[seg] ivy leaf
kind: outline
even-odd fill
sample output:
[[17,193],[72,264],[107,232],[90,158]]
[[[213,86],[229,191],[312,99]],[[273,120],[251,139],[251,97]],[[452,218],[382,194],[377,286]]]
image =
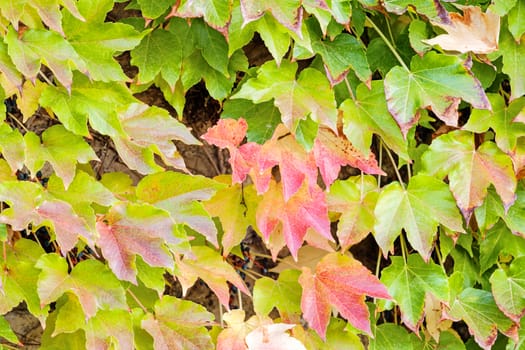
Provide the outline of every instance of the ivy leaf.
[[430,176],[419,174],[411,178],[407,188],[403,189],[398,182],[394,182],[383,188],[379,196],[375,210],[376,225],[374,230],[376,240],[386,256],[387,252],[393,248],[393,243],[404,227],[409,242],[421,255],[425,261],[429,260],[438,225],[441,224],[456,232],[464,232],[460,215],[455,202],[446,184]]
[[0,149],[2,156],[7,162],[13,173],[23,168],[25,159],[25,152],[24,141],[23,137],[17,128],[13,129],[6,123],[4,121],[0,126]]
[[428,107],[442,120],[448,125],[457,126],[459,104],[462,99],[470,103],[474,107],[480,109],[490,109],[490,104],[479,81],[473,77],[468,68],[458,57],[439,54],[432,52],[428,52],[423,57],[415,56],[411,59],[410,71],[398,66],[390,70],[384,79],[385,92],[388,108],[398,123],[405,137],[409,130],[419,119],[419,109]]
[[512,261],[507,271],[500,268],[494,271],[490,278],[490,282],[492,287],[492,291],[495,301],[499,308],[507,317],[511,318],[514,322],[519,323],[520,319],[525,313],[525,300],[524,296],[525,284],[525,257],[518,257]]
[[267,14],[253,24],[255,28],[260,35],[265,45],[278,65],[280,65],[284,56],[288,52],[291,42],[291,38],[285,27],[280,24],[273,16]]
[[519,137],[525,136],[525,124],[514,120],[525,107],[525,97],[519,98],[514,100],[507,106],[502,96],[498,94],[487,94],[492,107],[492,111],[474,109],[471,113],[467,124],[463,126],[464,130],[480,133],[486,132],[490,128],[496,133],[495,142],[503,151],[508,152],[515,150],[517,143]]
[[343,132],[357,149],[364,153],[369,151],[372,143],[372,136],[375,134],[381,137],[388,147],[405,160],[409,159],[407,151],[407,143],[404,139],[399,127],[394,120],[388,110],[384,93],[383,83],[380,81],[372,81],[370,90],[363,84],[359,85],[356,90],[356,99],[347,99],[341,104],[339,108],[342,112],[343,124]]
[[62,254],[66,255],[68,251],[74,248],[78,240],[79,236],[85,240],[90,246],[94,247],[95,234],[88,226],[85,220],[77,215],[69,203],[59,200],[44,200],[39,206],[35,208],[36,213],[43,219],[43,223],[50,221],[50,225],[54,230],[58,244],[59,244]]
[[337,117],[334,94],[325,76],[317,70],[310,68],[301,71],[298,80],[294,80],[297,69],[297,63],[291,63],[284,60],[278,68],[275,61],[269,61],[260,67],[256,78],[250,78],[232,98],[239,98],[248,99],[256,103],[268,101],[273,98],[281,113],[282,120],[289,130],[295,130],[298,122],[304,119],[309,115],[315,121],[336,130],[335,126]]
[[441,267],[431,262],[425,263],[418,254],[411,254],[405,263],[402,257],[396,256],[391,256],[392,264],[382,271],[381,280],[387,287],[389,294],[393,297],[400,308],[403,321],[408,328],[417,333],[424,317],[424,307],[426,295],[430,293],[442,302],[448,302],[449,298],[449,289],[447,277]]
[[457,51],[462,53],[471,52],[478,54],[487,54],[498,50],[498,40],[500,28],[500,16],[489,11],[484,14],[479,6],[462,6],[463,15],[454,12],[450,13],[447,21],[439,22],[433,22],[433,24],[438,26],[447,31],[449,34],[442,34],[429,40],[424,40],[424,42],[430,45],[439,45],[443,50]]
[[85,328],[86,336],[86,348],[91,349],[102,349],[117,345],[118,343],[119,349],[125,350],[124,349],[130,350],[134,349],[133,332],[133,326],[131,314],[129,311],[116,309],[117,310],[101,310],[93,317],[89,319]]
[[[157,171],[159,167],[154,160],[154,154],[158,154],[166,164],[185,171],[186,167],[184,161],[178,152],[172,140],[179,140],[190,145],[199,145],[200,143],[183,124],[171,117],[168,111],[155,106],[151,107],[145,104],[133,103],[119,113],[119,117],[126,136],[113,138],[117,150],[122,159],[130,168],[138,171],[143,174],[153,173]],[[160,129],[158,125],[164,126]]]
[[205,281],[210,288],[217,296],[219,300],[225,307],[229,309],[229,288],[227,282],[228,281],[238,288],[241,291],[249,296],[249,292],[240,276],[234,270],[231,265],[225,262],[220,254],[210,248],[203,246],[195,246],[191,248],[195,258],[195,260],[187,258],[181,260],[177,260],[176,265],[178,268],[176,275],[182,286],[183,294],[186,294],[187,290],[200,278]]
[[488,230],[484,238],[480,243],[480,273],[483,273],[493,266],[498,260],[499,256],[511,255],[516,258],[525,254],[525,240],[521,237],[512,234],[502,220],[501,220],[493,226],[490,230]]
[[359,79],[367,85],[370,85],[372,74],[370,70],[364,49],[361,43],[353,36],[349,34],[343,33],[332,40],[313,40],[312,45],[313,50],[322,56],[330,82],[333,86],[343,81],[350,69],[354,70]]
[[370,339],[370,350],[385,350],[410,349],[414,350],[419,348],[420,341],[414,333],[408,333],[405,327],[391,323],[384,323],[374,328],[374,338]]
[[371,334],[368,308],[365,303],[365,295],[390,300],[390,296],[385,288],[374,275],[358,261],[346,255],[332,253],[324,257],[318,264],[313,275],[309,268],[303,268],[299,281],[303,289],[301,301],[301,308],[305,319],[314,330],[325,340],[326,331],[330,317],[331,305],[335,307],[343,317],[358,329]]
[[171,216],[176,223],[183,223],[205,236],[213,245],[218,246],[217,239],[217,231],[214,223],[209,214],[200,201],[205,201],[210,199],[217,191],[225,186],[213,180],[197,175],[192,176],[185,174],[168,171],[146,176],[138,183],[136,188],[137,198],[169,212]]
[[[228,45],[225,38],[215,30],[208,26],[204,22],[197,20],[192,22],[191,29],[196,48],[200,49],[202,56],[206,62],[210,66],[215,70],[227,77],[230,75],[228,68],[229,61],[228,50]],[[223,1],[215,0],[215,3],[221,2],[221,7],[225,6],[229,7],[229,4]],[[206,0],[200,0],[204,2]]]
[[143,35],[135,30],[132,26],[122,23],[113,23],[105,22],[80,20],[71,15],[66,14],[63,19],[64,31],[68,41],[84,62],[89,73],[89,77],[95,80],[108,82],[113,81],[123,81],[128,80],[117,61],[113,58],[117,53],[127,51],[136,47],[141,41]]
[[214,127],[209,128],[205,134],[200,137],[209,143],[221,148],[227,148],[231,152],[241,144],[246,134],[248,127],[248,125],[244,117],[237,120],[229,119],[220,119]]
[[525,93],[525,67],[522,63],[525,57],[525,38],[516,41],[507,29],[502,29],[500,37],[500,52],[502,55],[503,66],[502,71],[510,77],[511,96],[510,99],[511,101],[524,95]]
[[270,325],[263,325],[259,327],[247,334],[245,339],[249,350],[261,350],[283,348],[291,350],[306,350],[305,346],[298,340],[290,336],[286,331],[295,327],[294,324],[275,323]]
[[245,24],[258,19],[263,16],[266,11],[270,12],[277,21],[300,36],[301,34],[300,27],[301,29],[303,14],[303,9],[301,6],[301,1],[297,0],[291,0],[283,2],[274,0],[262,2],[254,0],[241,0],[241,9]]
[[173,3],[171,0],[162,0],[153,2],[146,0],[138,0],[137,3],[139,4],[142,15],[146,18],[151,19],[155,19],[161,16]]
[[107,259],[110,268],[119,279],[129,281],[136,284],[136,267],[135,263],[136,255],[140,255],[145,262],[152,266],[171,268],[173,264],[173,258],[165,248],[165,243],[178,243],[173,233],[173,222],[166,212],[147,204],[135,204],[120,202],[113,206],[105,217],[106,222],[98,221],[96,226],[100,236],[97,245],[101,248],[103,256]]
[[39,271],[35,266],[36,261],[46,252],[35,242],[28,239],[20,239],[12,246],[6,244],[6,253],[1,259],[3,267],[0,274],[2,293],[0,293],[0,313],[5,314],[21,303],[25,302],[30,313],[42,322],[44,321],[49,311],[49,307],[42,301],[37,292],[37,283]]
[[261,278],[256,280],[253,291],[254,311],[260,315],[268,315],[274,307],[278,310],[281,317],[284,321],[290,320],[293,316],[301,313],[300,301],[301,299],[301,287],[298,282],[300,272],[296,270],[288,270],[281,271],[277,280],[266,277]]
[[245,238],[248,227],[255,227],[255,210],[257,206],[258,199],[253,186],[248,186],[235,185],[219,190],[211,199],[203,205],[209,214],[219,218],[224,232],[222,239],[223,256],[227,256],[231,249],[239,244]]
[[12,343],[17,344],[21,346],[23,346],[23,345],[18,339],[18,338],[12,329],[5,317],[0,317],[0,337],[5,339]]
[[112,309],[126,309],[127,307],[124,290],[120,283],[106,266],[96,260],[91,259],[80,262],[73,268],[70,274],[68,274],[68,266],[65,259],[54,253],[42,255],[35,264],[36,268],[42,270],[38,278],[38,294],[43,304],[48,304],[56,300],[66,292],[72,293],[77,296],[80,303],[87,318],[91,318],[101,309],[105,310]]
[[521,21],[523,10],[524,12],[525,5],[522,0],[517,0],[515,6],[509,11],[508,16],[508,28],[517,42],[519,41],[525,31],[525,26],[522,20]]
[[77,163],[87,163],[92,160],[99,160],[92,148],[79,136],[75,135],[68,131],[61,125],[55,125],[46,129],[42,134],[42,143],[37,135],[31,132],[25,134],[24,139],[26,146],[26,165],[29,170],[34,173],[41,169],[46,160],[53,166],[56,173],[63,181],[66,188],[70,185],[74,178],[76,170]]
[[213,28],[220,32],[227,37],[229,23],[231,19],[232,4],[231,0],[226,1],[216,0],[211,1],[201,0],[188,0],[179,4],[175,4],[169,16],[175,16],[185,18],[194,18],[203,17],[205,22]]
[[270,139],[275,129],[282,119],[279,111],[275,106],[272,100],[258,104],[255,104],[248,100],[240,99],[235,99],[233,100],[228,100],[224,103],[221,118],[229,118],[240,119],[240,117],[244,118],[250,126],[250,127],[247,131],[246,137],[249,142],[255,142],[261,144]]
[[341,166],[349,165],[359,169],[365,173],[370,174],[387,175],[378,165],[374,155],[371,151],[364,154],[355,148],[345,137],[337,136],[334,132],[327,128],[322,126],[318,129],[318,133],[314,143],[313,151],[316,163],[319,168],[321,175],[326,186],[331,185],[334,180],[338,177]]
[[39,101],[41,105],[56,114],[65,128],[78,135],[85,136],[89,136],[89,132],[87,126],[87,120],[89,119],[90,124],[97,132],[114,137],[124,132],[117,116],[116,110],[132,103],[136,101],[124,84],[116,83],[90,82],[88,78],[80,75],[75,75],[74,83],[70,92],[63,88],[51,86],[49,86],[43,91]]
[[281,224],[283,237],[293,257],[297,260],[297,253],[303,242],[308,229],[312,228],[328,240],[332,240],[328,215],[325,193],[318,186],[312,186],[309,190],[308,186],[304,185],[292,196],[286,201],[280,188],[275,182],[271,182],[269,190],[264,195],[257,209],[256,215],[257,225],[265,240],[269,239],[272,232],[279,229],[279,224]]
[[[441,136],[434,140],[429,148],[422,156],[425,171],[430,174],[441,178],[448,176],[450,188],[463,215],[467,221],[475,208],[481,205],[487,193],[487,189],[490,184],[494,185],[496,191],[501,198],[506,208],[510,207],[515,200],[516,181],[510,157],[505,154],[492,142],[486,142],[476,149],[473,134],[465,131],[454,131]],[[437,168],[435,164],[443,164]]]
[[205,327],[213,321],[214,316],[205,309],[204,307],[189,301],[183,300],[170,296],[164,296],[155,304],[155,316],[149,314],[142,320],[141,325],[153,338],[154,342],[154,348],[161,350],[179,349],[198,350],[209,350],[213,349],[213,344],[207,329]]
[[447,313],[449,318],[455,321],[463,320],[469,328],[469,332],[474,335],[475,340],[478,345],[484,349],[490,349],[495,342],[498,334],[498,330],[509,337],[517,340],[517,326],[500,311],[497,306],[491,293],[483,290],[470,288],[466,288],[454,301]]
[[[4,42],[0,42],[0,70],[11,83],[19,89],[22,85],[23,81],[22,80],[22,76],[17,69],[8,53],[8,47]],[[4,6],[0,6],[0,11],[4,10]]]
[[339,180],[333,183],[330,187],[330,191],[327,195],[328,211],[341,213],[338,223],[337,235],[342,251],[346,251],[351,246],[358,243],[373,231],[375,222],[374,209],[378,198],[377,185],[375,178],[370,176],[365,176],[364,178],[358,177],[348,179],[344,181]]
[[144,37],[140,43],[135,49],[131,51],[131,64],[137,66],[139,70],[137,78],[139,85],[152,81],[159,73],[173,91],[177,81],[180,77],[182,68],[182,62],[186,54],[184,48],[183,37],[180,37],[171,31],[160,29],[156,29]]
[[30,223],[34,223],[38,224],[41,221],[39,215],[35,212],[34,208],[38,206],[42,201],[43,189],[40,185],[32,182],[10,181],[2,181],[0,184],[0,201],[7,203],[9,207],[2,210],[0,217],[0,222],[8,224],[15,230],[20,231],[26,229]]
[[36,78],[37,74],[40,70],[42,63],[45,63],[54,74],[58,81],[69,90],[71,86],[73,78],[72,67],[76,67],[81,73],[87,74],[87,70],[84,62],[68,41],[55,32],[37,29],[30,29],[24,32],[23,36],[19,39],[17,32],[11,27],[7,33],[5,39],[8,46],[8,53],[18,70],[33,82]]
[[448,14],[441,3],[430,0],[387,0],[384,4],[387,11],[400,15],[406,12],[409,7],[414,6],[419,14],[422,14],[431,19],[435,19],[439,18],[445,20],[448,16]]
[[506,214],[501,216],[513,234],[523,237],[525,236],[525,187],[523,182],[519,182],[518,187],[516,193],[516,200],[512,206],[509,209]]

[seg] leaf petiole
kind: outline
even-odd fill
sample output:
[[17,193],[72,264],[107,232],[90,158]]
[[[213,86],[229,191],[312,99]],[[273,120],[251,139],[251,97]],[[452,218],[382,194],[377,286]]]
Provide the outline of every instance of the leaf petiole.
[[383,40],[388,47],[396,58],[403,68],[409,72],[410,72],[410,70],[400,56],[397,51],[392,44],[386,37],[373,21],[372,21],[367,15],[366,20],[378,34]]

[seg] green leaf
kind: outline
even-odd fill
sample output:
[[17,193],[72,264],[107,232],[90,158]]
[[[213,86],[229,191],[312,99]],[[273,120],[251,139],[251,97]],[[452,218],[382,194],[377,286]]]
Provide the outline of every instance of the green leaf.
[[502,28],[499,43],[499,50],[502,55],[503,65],[502,71],[510,77],[511,96],[510,101],[520,97],[525,94],[525,67],[522,63],[525,58],[525,38],[523,38],[517,42],[505,28]]
[[344,133],[352,143],[356,147],[365,154],[369,152],[372,142],[372,136],[375,134],[381,137],[388,147],[405,160],[410,159],[407,152],[407,143],[404,139],[399,127],[388,111],[382,81],[375,80],[371,82],[371,89],[368,89],[364,84],[360,84],[357,88],[355,99],[346,99],[340,106],[340,110],[343,113]]
[[111,208],[103,221],[98,221],[96,226],[100,236],[97,244],[100,248],[111,269],[119,279],[128,281],[136,284],[136,255],[140,255],[146,263],[152,266],[171,268],[173,264],[173,257],[167,251],[166,244],[171,243],[175,244],[179,243],[179,239],[174,236],[173,228],[174,224],[167,212],[147,204],[139,204],[124,202],[119,202]]
[[276,21],[273,17],[267,14],[253,24],[254,26],[261,37],[265,45],[278,65],[280,65],[284,56],[288,51],[291,43],[290,36],[286,29]]
[[[487,195],[484,200],[482,205],[478,207],[474,210],[475,215],[477,224],[479,229],[482,234],[485,234],[487,230],[494,226],[498,222],[499,218],[505,216],[505,210],[502,203],[500,199],[495,191],[494,187],[489,187]],[[519,196],[517,200],[513,206],[518,204]]]
[[52,336],[55,336],[62,333],[72,333],[85,327],[86,323],[86,318],[80,302],[76,295],[70,293],[66,293],[58,299],[55,305],[55,311],[52,313],[56,315],[56,319]]
[[[151,107],[145,104],[137,103],[133,103],[123,109],[118,111],[120,121],[125,132],[125,136],[113,138],[117,151],[127,165],[131,168],[143,174],[155,172],[163,169],[155,163],[154,156],[155,154],[159,155],[166,164],[180,169],[187,170],[184,161],[178,152],[172,140],[178,140],[190,145],[199,145],[200,143],[191,133],[188,128],[170,115],[168,111],[155,106]],[[162,124],[162,128],[157,127]]]
[[496,191],[501,198],[506,208],[510,207],[515,200],[516,180],[510,157],[504,153],[492,142],[485,142],[476,149],[474,142],[474,135],[466,131],[454,131],[441,136],[434,140],[428,150],[423,154],[422,159],[425,171],[440,178],[448,176],[450,187],[455,199],[467,222],[473,210],[482,204],[487,193],[487,189],[490,184],[494,185]]
[[12,129],[7,123],[3,122],[0,126],[0,149],[2,156],[8,163],[13,173],[23,168],[25,157],[25,152],[24,141],[22,136],[18,129]]
[[86,318],[90,318],[94,316],[98,310],[119,309],[126,309],[125,291],[120,283],[106,266],[96,260],[92,259],[79,262],[68,275],[68,266],[66,260],[55,253],[42,255],[36,263],[35,267],[41,270],[38,280],[38,294],[42,302],[46,304],[50,303],[56,300],[65,293],[73,293],[78,299],[81,305]]
[[496,340],[498,330],[507,336],[511,336],[517,332],[516,325],[501,312],[498,308],[491,293],[483,290],[466,288],[455,300],[447,313],[449,318],[456,321],[463,320],[468,325],[470,334],[473,334],[476,341],[482,348],[490,349]]
[[[214,0],[210,1],[206,0],[183,1],[174,14],[172,10],[173,15],[185,18],[203,17],[205,22],[210,26],[223,34],[226,34],[231,17],[232,0]],[[173,1],[167,1],[171,3]]]
[[398,325],[390,323],[385,323],[373,328],[374,332],[374,338],[370,339],[370,343],[369,350],[394,350],[401,349],[414,350],[419,349],[419,340],[414,333],[408,333],[406,329]]
[[52,312],[46,320],[46,325],[43,332],[41,340],[41,345],[40,349],[47,350],[55,350],[64,348],[71,349],[81,349],[85,348],[86,339],[83,330],[78,330],[72,333],[66,333],[54,334],[55,330],[55,323],[57,319],[57,312]]
[[484,273],[498,261],[499,256],[511,255],[514,257],[525,255],[525,240],[521,237],[512,234],[506,226],[503,221],[499,221],[495,226],[488,231],[480,243],[480,263],[481,273]]
[[205,201],[210,199],[217,191],[225,186],[213,180],[200,176],[192,176],[185,174],[168,171],[147,176],[142,179],[137,186],[136,191],[138,199],[152,204],[169,212],[173,220],[178,223],[184,223],[196,231],[202,234],[214,245],[218,247],[217,238],[217,231],[214,223],[210,216],[200,201]]
[[419,109],[430,107],[435,114],[448,125],[457,126],[458,118],[458,105],[462,99],[470,103],[473,107],[481,109],[489,109],[490,105],[479,81],[472,76],[465,64],[457,57],[428,52],[423,57],[415,56],[411,59],[410,71],[399,66],[393,67],[384,79],[385,92],[388,108],[398,123],[405,137],[410,128],[419,120]]
[[331,84],[335,85],[343,80],[350,69],[354,70],[359,79],[367,85],[370,85],[370,81],[372,76],[366,57],[365,51],[362,44],[353,36],[349,34],[343,33],[332,40],[316,40],[312,42],[312,46],[315,52],[321,55],[325,64]]
[[315,121],[326,125],[335,130],[336,118],[335,97],[325,76],[315,69],[307,68],[300,73],[298,80],[294,80],[298,65],[284,60],[278,68],[275,61],[269,61],[259,68],[257,77],[249,79],[232,98],[239,98],[248,99],[256,103],[260,103],[274,99],[276,105],[280,110],[283,123],[291,130],[295,130],[297,123],[308,115]]
[[75,175],[77,163],[87,163],[92,160],[99,160],[91,147],[79,136],[75,135],[68,131],[61,125],[55,125],[46,129],[42,134],[42,145],[38,136],[31,132],[25,134],[24,139],[26,146],[26,165],[31,172],[34,173],[41,169],[45,161],[48,161],[53,167],[56,173],[63,181],[66,188],[71,184]]
[[300,35],[300,30],[302,22],[302,9],[300,0],[289,0],[285,1],[273,0],[261,2],[256,0],[240,0],[241,8],[245,23],[248,23],[257,19],[264,15],[265,12],[270,12],[277,21],[292,31]]
[[174,89],[175,85],[181,74],[183,59],[189,54],[184,49],[185,47],[183,42],[184,38],[177,36],[174,32],[162,29],[156,29],[144,37],[140,43],[135,49],[131,51],[131,64],[137,66],[139,70],[137,78],[139,84],[144,84],[150,82],[160,73],[162,77],[167,82],[171,89]]
[[8,322],[5,318],[6,317],[0,317],[0,337],[7,340],[12,343],[17,344],[21,344],[13,330]]
[[134,349],[133,332],[133,324],[131,314],[128,310],[101,310],[93,317],[89,319],[85,328],[86,338],[86,349],[109,348],[115,347],[121,349]]
[[[0,70],[11,83],[15,86],[19,88],[22,86],[22,76],[14,64],[8,52],[8,48],[6,44],[2,41],[0,44]],[[0,5],[0,11],[4,9],[4,7]]]
[[440,3],[437,3],[431,0],[386,0],[384,4],[387,11],[400,15],[406,12],[408,8],[414,7],[417,13],[424,15],[429,18],[439,20],[439,17],[444,16],[445,10]]
[[518,257],[512,261],[507,271],[499,268],[491,275],[490,280],[492,287],[492,291],[495,301],[499,308],[506,315],[513,320],[518,323],[520,319],[525,313],[525,257]]
[[505,215],[500,215],[503,219],[511,231],[516,235],[523,237],[525,236],[525,185],[522,181],[518,184],[518,188],[516,192],[516,200],[512,206],[509,209]]
[[330,187],[330,191],[327,195],[328,211],[341,213],[338,223],[337,234],[338,240],[342,250],[345,251],[351,246],[358,243],[363,239],[371,232],[373,232],[375,220],[374,211],[378,196],[377,183],[374,177],[370,176],[352,177],[344,181],[339,180],[333,183]]
[[66,15],[63,20],[65,34],[68,39],[68,41],[84,62],[89,73],[89,77],[95,80],[107,82],[112,81],[123,81],[128,80],[121,67],[113,57],[120,52],[131,50],[139,44],[143,35],[135,30],[132,26],[121,23],[104,23],[88,22],[78,19],[71,15]]
[[116,83],[90,82],[88,78],[80,75],[75,75],[74,83],[70,93],[63,88],[51,86],[48,86],[43,92],[40,98],[40,104],[55,113],[65,128],[78,135],[85,136],[89,135],[87,124],[88,117],[91,126],[100,133],[114,137],[124,132],[117,117],[116,110],[137,101],[135,100],[124,84]]
[[[218,32],[201,21],[200,20],[196,20],[192,21],[191,30],[197,48],[201,50],[202,55],[205,60],[211,67],[224,75],[229,78],[228,62],[229,64],[228,45],[225,38]],[[222,1],[223,5],[226,2]]]
[[261,278],[256,280],[253,291],[254,311],[260,315],[268,315],[275,306],[281,315],[285,320],[301,313],[300,300],[301,302],[301,287],[297,280],[301,273],[297,270],[284,270],[279,275],[277,280],[266,277]]
[[393,249],[393,243],[404,227],[408,240],[413,248],[417,250],[426,261],[429,259],[438,225],[442,224],[454,231],[463,232],[462,221],[454,200],[446,184],[430,176],[417,174],[411,178],[406,191],[396,182],[392,183],[383,188],[379,196],[375,210],[376,223],[374,228],[375,238],[385,255],[387,251]]
[[432,262],[426,264],[418,254],[410,254],[405,264],[403,257],[395,256],[391,257],[393,263],[382,271],[381,281],[386,285],[389,293],[395,300],[401,311],[402,320],[409,329],[416,332],[423,320],[423,313],[426,294],[430,293],[441,301],[447,302],[449,297],[449,290],[447,277],[441,267]]
[[189,301],[178,299],[171,296],[164,296],[155,306],[155,317],[152,315],[146,315],[141,322],[142,327],[153,337],[155,349],[167,349],[210,350],[214,347],[207,329],[205,327],[213,321],[213,314],[209,313],[204,307]]
[[253,37],[255,31],[254,27],[254,23],[245,24],[241,13],[241,7],[239,3],[234,3],[232,8],[231,15],[230,23],[228,27],[228,55],[230,56],[237,50],[243,47],[250,42]]
[[521,41],[520,40],[525,32],[525,24],[523,21],[523,14],[525,10],[525,1],[521,0],[517,0],[515,6],[509,11],[508,16],[508,29],[512,34],[516,41]]
[[430,50],[431,48],[430,46],[422,42],[422,40],[428,39],[429,35],[427,27],[427,23],[421,20],[415,19],[410,22],[409,29],[409,38],[411,47],[419,54],[421,55]]
[[35,80],[43,62],[52,71],[59,82],[69,90],[73,80],[72,68],[75,67],[83,73],[87,73],[87,69],[83,60],[76,52],[69,42],[57,33],[51,31],[36,29],[28,29],[20,39],[17,33],[10,27],[5,38],[8,48],[8,52],[15,65],[19,71],[31,80]]
[[281,115],[279,111],[275,106],[273,101],[269,101],[257,104],[255,104],[248,100],[242,99],[234,99],[232,100],[228,100],[224,103],[221,118],[231,118],[238,119],[241,117],[245,119],[250,126],[247,131],[247,140],[250,142],[255,142],[261,144],[270,139],[274,132],[276,127],[281,122]]
[[167,9],[173,4],[173,0],[159,0],[155,1],[143,0],[136,0],[139,6],[143,16],[149,19],[155,19],[159,17],[166,12]]
[[29,224],[33,223],[37,224],[41,221],[39,215],[35,212],[35,208],[42,202],[43,188],[39,185],[33,182],[11,181],[0,182],[0,201],[7,203],[9,207],[2,210],[0,217],[0,222],[9,224],[13,229],[18,231],[26,229]]
[[28,239],[20,239],[12,246],[6,245],[6,252],[4,256],[1,260],[3,268],[0,274],[2,291],[0,294],[0,313],[5,314],[22,302],[25,302],[30,313],[42,322],[44,321],[49,311],[49,307],[45,304],[42,304],[37,291],[37,280],[40,272],[35,266],[36,261],[46,252],[35,242]]
[[514,151],[519,137],[525,136],[525,124],[520,122],[514,122],[514,120],[525,107],[525,97],[519,98],[514,100],[507,106],[503,97],[498,94],[488,94],[489,101],[492,106],[492,111],[475,109],[472,111],[467,124],[463,126],[464,130],[480,133],[486,132],[490,127],[496,134],[495,140],[499,148],[508,153]]

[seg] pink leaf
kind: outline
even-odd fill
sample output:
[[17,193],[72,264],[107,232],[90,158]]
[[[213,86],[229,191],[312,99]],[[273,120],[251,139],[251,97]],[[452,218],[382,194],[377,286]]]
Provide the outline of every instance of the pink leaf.
[[245,137],[248,126],[246,120],[241,118],[237,120],[233,119],[220,119],[217,124],[217,125],[211,128],[203,135],[201,137],[209,143],[221,148],[229,148],[227,149],[237,148],[241,143]]
[[246,336],[246,342],[248,346],[248,350],[306,350],[305,346],[298,340],[290,336],[286,331],[296,326],[292,324],[276,323],[278,324],[264,325],[255,329]]

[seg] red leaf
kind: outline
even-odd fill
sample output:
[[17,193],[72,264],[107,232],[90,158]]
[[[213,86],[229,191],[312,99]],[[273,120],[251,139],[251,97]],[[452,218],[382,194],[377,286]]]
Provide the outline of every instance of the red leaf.
[[273,231],[281,229],[277,224],[282,223],[282,231],[287,245],[295,259],[297,259],[297,252],[302,245],[308,228],[313,228],[326,238],[332,240],[328,215],[325,193],[316,185],[310,187],[305,184],[287,201],[284,200],[282,190],[276,183],[272,182],[269,190],[265,193],[263,198],[258,207],[256,215],[257,225],[266,240],[268,240]]
[[320,126],[317,137],[315,141],[313,151],[316,163],[320,170],[324,182],[328,187],[338,177],[341,166],[348,165],[359,169],[368,174],[386,175],[378,165],[373,153],[371,151],[368,155],[364,155],[356,148],[344,137],[339,137],[328,128]]
[[371,334],[368,309],[365,303],[365,295],[386,299],[391,298],[383,284],[365,267],[358,261],[348,256],[336,253],[332,253],[323,258],[317,266],[314,275],[309,268],[303,268],[303,272],[299,279],[303,289],[301,304],[304,318],[315,331],[324,339],[326,335],[326,331],[330,316],[331,305],[335,307],[345,319],[358,329]]
[[172,257],[164,247],[165,241],[174,243],[173,228],[173,222],[167,213],[148,204],[138,205],[119,203],[111,208],[105,218],[106,222],[98,221],[96,226],[100,236],[97,243],[112,270],[119,279],[129,281],[136,284],[136,278],[135,255],[140,255],[147,264],[154,266],[171,268],[174,264]]
[[203,135],[201,137],[209,143],[221,148],[227,148],[230,150],[239,146],[245,137],[248,126],[246,120],[242,118],[237,120],[233,119],[220,119],[217,124],[217,125],[211,128]]

